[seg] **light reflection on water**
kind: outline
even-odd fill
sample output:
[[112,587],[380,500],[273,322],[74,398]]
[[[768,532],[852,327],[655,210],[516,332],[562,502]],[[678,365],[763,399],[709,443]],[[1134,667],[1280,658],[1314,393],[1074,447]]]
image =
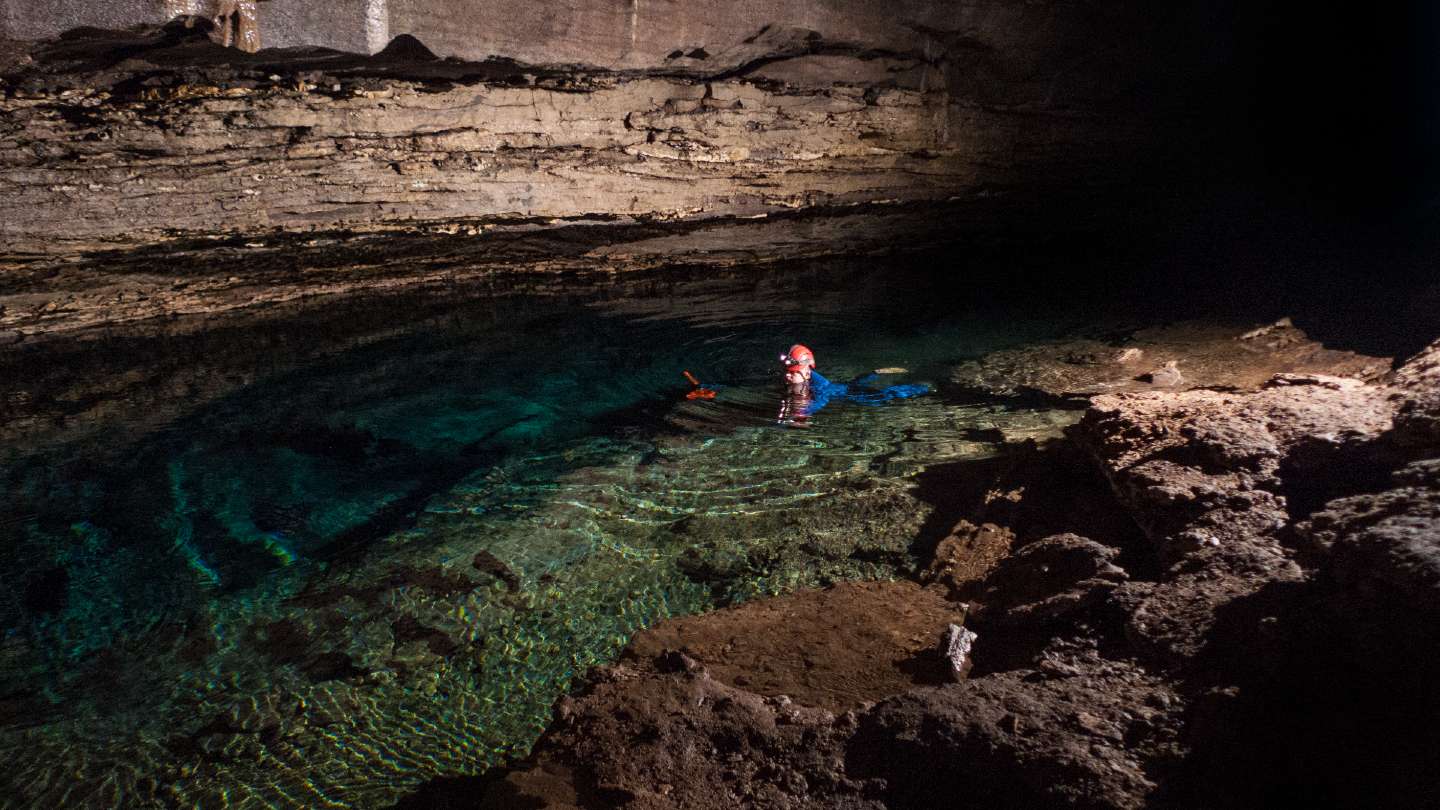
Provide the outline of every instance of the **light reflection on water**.
[[[320,335],[291,361],[256,358],[263,337],[238,329],[187,364],[108,357],[102,341],[67,375],[53,371],[24,391],[0,452],[0,483],[14,509],[0,523],[0,556],[15,585],[0,602],[6,628],[0,660],[0,747],[12,764],[10,804],[380,806],[432,775],[474,773],[528,747],[570,678],[613,656],[635,629],[672,615],[836,579],[895,576],[914,565],[909,548],[931,508],[910,491],[926,467],[986,457],[995,447],[962,438],[971,429],[1001,428],[1012,439],[1052,434],[1071,413],[1006,409],[938,394],[875,408],[833,403],[805,431],[776,428],[775,354],[799,339],[814,347],[826,374],[842,380],[885,365],[909,369],[886,382],[941,382],[955,361],[1053,328],[964,311],[963,303],[902,275],[889,279],[813,270],[793,278],[759,275],[739,283],[699,282],[647,296],[460,301],[419,312],[389,305],[378,328]],[[682,369],[723,387],[715,402],[685,402]]]

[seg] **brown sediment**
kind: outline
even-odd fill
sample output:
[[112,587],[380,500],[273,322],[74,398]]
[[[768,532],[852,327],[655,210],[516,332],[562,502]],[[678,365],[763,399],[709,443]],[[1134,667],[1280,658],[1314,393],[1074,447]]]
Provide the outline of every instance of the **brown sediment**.
[[761,600],[703,616],[676,619],[639,634],[630,642],[626,659],[646,663],[672,650],[690,658],[721,682],[770,698],[786,696],[801,704],[840,713],[891,696],[919,683],[936,683],[943,673],[934,652],[947,625],[964,621],[964,609],[935,592],[904,581],[846,583],[824,590],[799,592],[782,600]]

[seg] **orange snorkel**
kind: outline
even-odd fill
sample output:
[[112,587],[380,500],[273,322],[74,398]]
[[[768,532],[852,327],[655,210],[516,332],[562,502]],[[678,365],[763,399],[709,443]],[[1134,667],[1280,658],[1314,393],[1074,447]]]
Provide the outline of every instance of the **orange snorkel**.
[[684,376],[694,387],[686,395],[686,399],[690,400],[701,399],[715,399],[717,392],[714,390],[704,388],[698,379],[691,374],[688,370],[682,372]]

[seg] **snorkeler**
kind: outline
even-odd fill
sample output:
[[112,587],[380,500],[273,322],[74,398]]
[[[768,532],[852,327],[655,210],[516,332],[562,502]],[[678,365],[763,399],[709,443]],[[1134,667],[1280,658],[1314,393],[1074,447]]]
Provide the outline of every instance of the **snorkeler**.
[[810,386],[813,381],[818,384],[828,385],[829,381],[815,371],[814,353],[802,344],[797,344],[779,358],[783,366],[786,389],[777,418],[778,423],[796,427],[806,427],[813,408],[813,401],[810,396]]
[[[781,362],[785,369],[785,380],[788,386],[793,387],[807,385],[813,376],[819,376],[815,369],[815,359],[812,351],[802,344],[796,344],[780,357]],[[824,377],[819,377],[819,381],[823,383],[829,383]]]
[[[802,344],[796,344],[780,357],[784,372],[786,390],[777,419],[778,423],[793,427],[807,427],[811,416],[823,408],[833,399],[843,399],[860,404],[877,405],[891,400],[915,397],[930,392],[929,386],[922,384],[895,385],[880,389],[865,388],[880,374],[877,370],[850,383],[834,383],[817,371],[814,353]],[[886,373],[901,369],[885,369]]]

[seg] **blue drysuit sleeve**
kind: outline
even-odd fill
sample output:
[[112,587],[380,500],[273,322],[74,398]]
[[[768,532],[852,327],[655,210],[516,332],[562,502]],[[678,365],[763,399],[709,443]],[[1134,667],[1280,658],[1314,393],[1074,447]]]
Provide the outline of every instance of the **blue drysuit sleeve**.
[[812,369],[808,385],[808,394],[809,402],[804,411],[805,415],[812,415],[826,406],[831,398],[845,395],[848,386],[831,382],[817,371]]
[[864,385],[876,379],[878,375],[872,373],[864,376],[849,384],[832,382],[817,371],[812,370],[809,385],[810,404],[805,411],[807,415],[812,415],[827,405],[830,400],[841,398],[860,404],[869,405],[879,405],[892,400],[913,398],[930,392],[930,386],[922,384],[897,385],[878,390],[860,390],[860,386]]

